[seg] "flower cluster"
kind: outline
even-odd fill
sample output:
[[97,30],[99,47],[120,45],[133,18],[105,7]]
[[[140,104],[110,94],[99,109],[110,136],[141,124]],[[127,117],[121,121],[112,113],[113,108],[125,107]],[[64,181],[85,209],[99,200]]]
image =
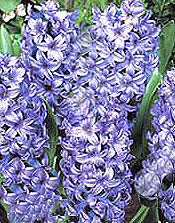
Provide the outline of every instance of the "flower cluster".
[[49,204],[59,198],[59,194],[57,190],[59,183],[59,177],[52,169],[48,167],[48,158],[45,152],[49,147],[48,142],[48,138],[44,122],[46,117],[46,110],[44,102],[37,94],[37,87],[35,83],[30,82],[28,72],[23,65],[20,58],[12,57],[8,54],[4,55],[6,56],[0,55],[0,109],[0,172],[3,177],[0,187],[0,195],[1,199],[5,204],[10,205],[8,212],[9,220],[18,223],[29,222],[33,222],[37,219],[47,222],[48,213],[51,207]]
[[130,199],[131,189],[131,173],[128,167],[128,163],[132,157],[130,154],[130,146],[133,142],[129,138],[130,133],[128,127],[127,114],[135,109],[130,102],[137,99],[143,95],[146,81],[151,72],[158,63],[158,59],[156,54],[157,46],[157,40],[160,29],[155,26],[155,21],[149,20],[150,16],[149,12],[143,17],[145,10],[140,1],[125,1],[119,10],[115,5],[111,4],[103,13],[97,8],[93,9],[92,25],[85,29],[81,34],[81,45],[83,51],[75,68],[74,77],[77,84],[72,88],[71,95],[64,101],[69,108],[60,128],[65,129],[66,136],[60,137],[60,143],[62,147],[62,158],[60,165],[62,171],[64,175],[63,182],[63,186],[70,200],[60,202],[61,207],[64,209],[65,215],[77,216],[74,220],[71,218],[70,222],[123,222],[125,213],[124,210]]
[[48,139],[44,122],[46,115],[46,109],[44,103],[37,95],[37,90],[36,85],[30,82],[28,77],[28,73],[22,64],[20,60],[16,57],[12,57],[8,54],[4,56],[0,55],[0,61],[1,65],[0,70],[1,73],[0,78],[0,140],[0,153],[4,156],[15,155],[19,156],[25,160],[31,156],[34,157],[39,157],[48,147],[47,139]]
[[1,157],[0,162],[0,172],[3,177],[1,187],[1,199],[5,204],[10,205],[8,212],[9,220],[17,222],[30,222],[38,221],[45,222],[58,220],[57,216],[48,216],[55,202],[59,199],[58,185],[59,187],[59,179],[58,174],[53,172],[53,169],[49,167],[48,158],[45,152],[49,149],[48,137],[45,125],[45,119],[47,114],[45,104],[43,98],[47,100],[51,107],[55,108],[58,104],[64,98],[71,87],[72,77],[71,77],[79,50],[77,39],[79,29],[74,26],[75,13],[60,12],[57,4],[52,1],[48,1],[35,8],[29,6],[21,40],[21,58],[12,57],[8,54],[4,56],[0,55],[0,70],[1,74],[0,81],[0,107],[1,111],[0,132],[0,153]]
[[55,112],[57,109],[58,124],[60,124],[62,115],[58,111],[62,104],[63,99],[68,96],[74,83],[73,74],[77,59],[81,51],[78,39],[80,30],[79,28],[75,26],[76,11],[72,12],[60,11],[58,4],[51,0],[42,3],[40,6],[30,6],[28,9],[28,15],[25,20],[22,33],[21,42],[21,53],[24,65],[30,73],[30,81],[37,84],[38,94],[45,98],[53,109]]
[[[2,172],[4,178],[4,182],[10,183],[8,189],[10,192],[5,191],[3,196],[2,201],[9,205],[8,214],[9,221],[17,223],[30,223],[36,221],[47,222],[59,220],[57,216],[49,216],[50,212],[54,205],[55,201],[59,200],[60,196],[58,191],[59,179],[58,174],[50,167],[48,167],[48,164],[44,158],[41,163],[37,160],[31,158],[24,162],[18,157],[11,159]],[[1,191],[6,189],[2,188],[1,187]]]
[[159,197],[162,201],[161,205],[162,211],[167,219],[174,221],[175,219],[175,207],[174,202],[175,198],[174,191],[174,178],[175,156],[175,151],[174,147],[175,143],[174,138],[175,134],[174,130],[175,120],[175,112],[174,107],[175,103],[174,99],[175,79],[175,70],[173,67],[172,70],[167,72],[164,82],[158,90],[158,94],[159,98],[151,109],[151,113],[153,117],[152,124],[156,133],[148,133],[148,139],[150,140],[149,147],[151,153],[148,157],[146,161],[143,162],[143,169],[137,175],[135,179],[135,187],[138,192],[149,199],[154,199]]
[[137,0],[127,0],[122,3],[120,10],[113,4],[109,5],[103,13],[97,8],[93,8],[93,15],[92,19],[93,25],[87,28],[82,34],[82,46],[84,50],[84,54],[79,59],[79,63],[74,76],[79,79],[80,86],[88,83],[91,88],[96,91],[101,97],[105,97],[107,93],[119,99],[124,103],[128,104],[131,100],[136,101],[143,95],[147,81],[151,73],[158,64],[158,56],[156,55],[157,49],[157,41],[160,30],[161,29],[155,26],[155,21],[151,20],[150,19],[151,14],[145,10],[141,2]]
[[32,222],[36,221],[47,222],[59,220],[57,216],[49,216],[55,202],[59,200],[59,191],[58,193],[59,179],[58,174],[49,167],[48,158],[45,152],[49,148],[47,132],[45,127],[46,109],[43,99],[44,97],[52,108],[56,108],[63,99],[69,92],[73,83],[72,78],[72,72],[74,68],[78,54],[80,50],[78,44],[77,37],[80,30],[74,26],[75,13],[60,12],[57,4],[52,1],[48,1],[35,8],[29,6],[28,11],[22,34],[21,43],[21,58],[11,57],[9,55],[1,56],[1,60],[0,99],[1,118],[0,125],[0,152],[1,156],[0,165],[0,172],[3,177],[1,187],[1,198],[4,203],[10,206],[8,213],[8,217],[10,221],[21,222]]
[[128,164],[131,158],[130,151],[130,146],[132,142],[129,138],[130,133],[128,129],[128,125],[126,115],[127,115],[126,111],[121,111],[115,99],[109,96],[103,100],[106,104],[94,95],[90,98],[87,94],[91,90],[87,88],[85,89],[80,89],[78,93],[70,99],[72,106],[72,110],[69,114],[68,118],[64,121],[64,125],[66,136],[61,138],[62,154],[63,158],[59,164],[64,175],[63,182],[63,186],[67,194],[71,201],[67,201],[67,207],[64,199],[60,204],[65,210],[65,215],[76,216],[78,218],[77,222],[113,222],[111,221],[121,222],[124,218],[125,210],[124,212],[125,206],[129,203],[131,191],[131,173],[128,167]]
[[[119,10],[114,4],[109,5],[103,13],[97,8],[93,9],[92,25],[82,30],[75,25],[76,12],[60,11],[59,6],[53,0],[49,0],[37,6],[29,6],[21,37],[21,58],[0,55],[0,172],[3,176],[2,183],[0,187],[2,201],[10,206],[8,214],[10,221],[31,223],[36,221],[45,222],[53,222],[59,219],[56,215],[50,216],[50,212],[55,202],[59,200],[60,209],[56,211],[59,215],[70,216],[68,222],[84,222],[93,223],[111,222],[123,223],[126,207],[130,200],[132,178],[128,165],[132,157],[130,153],[130,145],[132,144],[127,117],[129,112],[135,111],[136,102],[143,95],[146,83],[153,69],[158,63],[158,58],[156,54],[158,34],[160,30],[150,18],[150,13],[145,11],[142,3],[138,0],[127,0],[123,2]],[[60,133],[59,142],[62,149],[61,153],[62,159],[59,164],[63,175],[62,181],[66,196],[61,197],[58,190],[59,180],[58,174],[50,167],[46,153],[49,148],[47,131],[45,126],[46,108],[43,99],[47,101],[56,115]]]

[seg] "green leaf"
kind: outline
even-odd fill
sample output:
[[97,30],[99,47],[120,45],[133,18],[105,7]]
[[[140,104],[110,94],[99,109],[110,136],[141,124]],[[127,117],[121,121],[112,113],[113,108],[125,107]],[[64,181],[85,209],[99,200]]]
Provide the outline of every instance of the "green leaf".
[[140,195],[138,197],[141,204],[149,208],[149,210],[143,222],[144,223],[149,223],[147,222],[156,223],[159,221],[158,206],[158,201],[157,199],[153,200],[150,200]]
[[[55,202],[54,206],[49,215],[52,216],[55,211],[59,208],[59,200]],[[54,222],[57,223],[65,223],[69,218],[69,216],[67,216],[62,220],[64,221],[58,222]]]
[[47,111],[46,123],[46,127],[48,131],[49,139],[50,148],[51,149],[47,150],[47,154],[49,158],[49,163],[51,167],[53,167],[55,154],[56,154],[56,150],[58,137],[58,132],[56,120],[56,117],[53,112],[50,106],[45,99],[44,101],[46,105]]
[[66,217],[63,222],[67,222],[67,220],[71,217],[67,216]]
[[67,221],[70,217],[68,216],[66,216],[64,220],[60,222],[54,222],[57,223],[66,223]]
[[134,216],[131,220],[131,221],[128,222],[131,223],[143,223],[143,222],[147,215],[149,211],[149,207],[147,207],[143,205],[141,207]]
[[107,5],[107,0],[100,0],[101,6],[101,10],[104,11]]
[[14,51],[13,55],[16,56],[20,56],[21,54],[20,46],[18,41],[14,41],[12,45],[13,47],[13,53]]
[[8,13],[14,10],[21,2],[21,0],[0,0],[0,10],[4,11],[4,12]]
[[21,28],[16,26],[11,25],[11,23],[7,23],[9,24],[5,24],[5,26],[8,32],[12,34],[19,34],[21,32]]
[[7,213],[9,206],[10,205],[7,205],[3,202],[1,201],[0,200],[1,204]]
[[175,42],[175,25],[173,20],[172,20],[163,27],[160,35],[158,43],[159,45],[159,49],[158,54],[160,63],[159,67],[159,71],[164,77],[166,70],[167,66],[170,58],[172,54]]
[[20,29],[20,31],[23,25],[24,19],[24,18],[20,16],[16,16],[15,20],[11,20],[9,24],[14,27],[16,27]]
[[21,54],[20,43],[19,43],[21,36],[20,34],[11,34],[10,36],[12,41],[13,53],[14,56],[20,56]]
[[78,17],[76,19],[76,25],[80,25],[80,24],[84,19],[86,13],[86,9],[82,9],[84,10],[79,10]]
[[1,185],[3,178],[3,176],[0,172],[0,183]]
[[147,153],[147,147],[146,143],[145,134],[146,133],[148,129],[149,109],[150,109],[153,97],[158,87],[162,80],[162,76],[160,72],[159,73],[158,68],[156,68],[152,74],[150,79],[146,88],[146,90],[141,103],[140,108],[139,115],[137,119],[136,123],[133,130],[133,138],[136,144],[133,148],[132,152],[135,156],[139,157],[142,155],[148,154]]
[[50,213],[50,217],[56,210],[57,208],[58,210],[59,206],[59,201],[60,200],[56,201],[53,208]]
[[0,28],[0,51],[4,54],[8,52],[10,52],[13,56],[13,51],[12,42],[9,34],[7,30],[3,24],[2,24]]

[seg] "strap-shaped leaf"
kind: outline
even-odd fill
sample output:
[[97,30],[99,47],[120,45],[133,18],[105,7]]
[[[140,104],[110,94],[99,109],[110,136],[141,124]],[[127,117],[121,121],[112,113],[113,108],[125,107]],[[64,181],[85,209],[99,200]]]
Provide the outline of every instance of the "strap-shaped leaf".
[[13,51],[12,42],[9,34],[7,30],[3,24],[2,24],[0,28],[0,49],[1,53],[6,54],[4,53],[10,52],[11,54],[12,55],[13,55]]
[[158,45],[159,43],[159,49],[158,54],[160,63],[159,67],[159,71],[164,77],[168,63],[173,51],[175,43],[175,24],[173,20],[172,20],[163,27],[160,35]]
[[149,222],[154,223],[158,223],[159,221],[158,207],[156,206],[154,207],[150,207],[145,219],[143,219],[145,220],[139,223],[148,223]]
[[21,35],[19,34],[11,34],[10,36],[12,41],[13,53],[14,56],[20,56],[21,55],[20,42]]
[[8,13],[14,10],[21,2],[21,0],[0,0],[0,10],[4,11],[4,12]]
[[0,203],[6,213],[8,211],[9,205],[6,205],[4,202],[0,201]]
[[49,158],[49,164],[52,168],[53,167],[55,154],[56,154],[56,150],[58,138],[58,132],[56,120],[56,117],[53,112],[50,106],[46,100],[44,100],[45,104],[46,104],[47,112],[46,123],[46,127],[48,131],[49,139],[50,148],[47,152],[47,154]]
[[141,204],[149,208],[149,210],[143,222],[140,223],[147,223],[149,222],[154,223],[158,223],[159,219],[158,208],[158,201],[157,199],[153,200],[150,200],[141,196],[142,195],[138,195],[139,200]]
[[59,207],[59,201],[60,200],[56,201],[53,208],[50,213],[50,217]]
[[156,91],[159,84],[161,83],[162,77],[161,73],[157,70],[159,69],[157,67],[154,72],[153,72],[148,84],[140,106],[139,116],[138,117],[135,125],[133,131],[133,137],[135,141],[135,143],[132,152],[135,156],[139,157],[142,155],[140,154],[145,155],[147,152],[147,145],[145,141],[145,133],[147,132],[148,128],[149,111],[153,97]]
[[149,207],[147,207],[143,205],[141,207],[134,216],[129,223],[143,223],[143,222],[147,215],[149,211]]
[[[52,216],[52,215],[59,207],[59,201],[56,201],[52,210],[50,213],[50,216]],[[63,217],[65,218],[61,217],[62,220],[58,222],[59,221],[53,223],[66,223],[69,218],[69,216],[64,217],[66,216]]]

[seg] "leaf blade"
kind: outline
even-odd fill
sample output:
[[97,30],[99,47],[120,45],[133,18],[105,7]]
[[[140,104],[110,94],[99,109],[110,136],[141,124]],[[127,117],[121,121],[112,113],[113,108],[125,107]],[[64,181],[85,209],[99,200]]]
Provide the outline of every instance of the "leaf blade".
[[13,56],[13,48],[11,39],[9,34],[7,30],[3,24],[2,24],[0,28],[0,51],[4,54],[10,52]]
[[170,22],[165,25],[162,29],[159,39],[158,43],[159,47],[158,54],[160,63],[159,67],[159,71],[164,77],[168,63],[169,60],[173,51],[175,43],[175,24],[173,20],[170,21]]
[[148,84],[147,85],[140,107],[139,114],[138,118],[132,132],[134,141],[136,142],[140,142],[135,146],[132,151],[133,155],[140,157],[141,155],[145,155],[147,153],[146,149],[148,148],[144,146],[145,140],[145,134],[147,130],[148,126],[148,121],[150,106],[154,95],[158,87],[162,80],[162,75],[159,71],[157,67],[152,74]]
[[131,220],[131,221],[128,222],[131,223],[143,223],[143,221],[146,217],[148,213],[149,209],[150,208],[143,205],[140,207],[140,208]]
[[14,56],[20,56],[21,55],[20,42],[21,35],[19,34],[11,34],[10,36],[12,41],[13,53]]
[[21,0],[0,0],[0,10],[2,10],[4,12],[8,13],[14,10],[21,2]]
[[58,132],[56,120],[56,117],[53,112],[50,106],[46,100],[44,100],[47,110],[46,125],[46,127],[48,131],[49,139],[50,148],[47,152],[47,154],[49,158],[49,164],[52,168],[53,167],[55,154],[56,154],[57,142],[58,136]]

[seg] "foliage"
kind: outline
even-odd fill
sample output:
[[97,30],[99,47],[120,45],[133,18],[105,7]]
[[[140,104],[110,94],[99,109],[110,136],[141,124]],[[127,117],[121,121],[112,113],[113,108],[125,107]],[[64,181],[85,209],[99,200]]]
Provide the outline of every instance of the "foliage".
[[9,34],[7,30],[3,24],[2,24],[0,28],[0,50],[4,55],[6,52],[10,52],[13,56],[13,48],[11,39]]
[[52,166],[53,168],[55,153],[56,155],[56,150],[58,138],[58,131],[56,122],[56,118],[50,106],[47,102],[46,100],[45,103],[47,109],[46,126],[48,132],[50,148],[47,152],[47,154],[49,158],[49,162],[50,166]]
[[16,6],[20,4],[21,0],[1,0],[0,3],[0,10],[1,10],[8,13],[12,11],[16,8]]
[[174,9],[175,11],[175,1],[173,0],[143,0],[144,4],[145,2],[145,7],[151,11],[155,19],[157,19],[157,23],[161,24],[162,26],[164,25],[171,20],[174,20],[175,18]]

